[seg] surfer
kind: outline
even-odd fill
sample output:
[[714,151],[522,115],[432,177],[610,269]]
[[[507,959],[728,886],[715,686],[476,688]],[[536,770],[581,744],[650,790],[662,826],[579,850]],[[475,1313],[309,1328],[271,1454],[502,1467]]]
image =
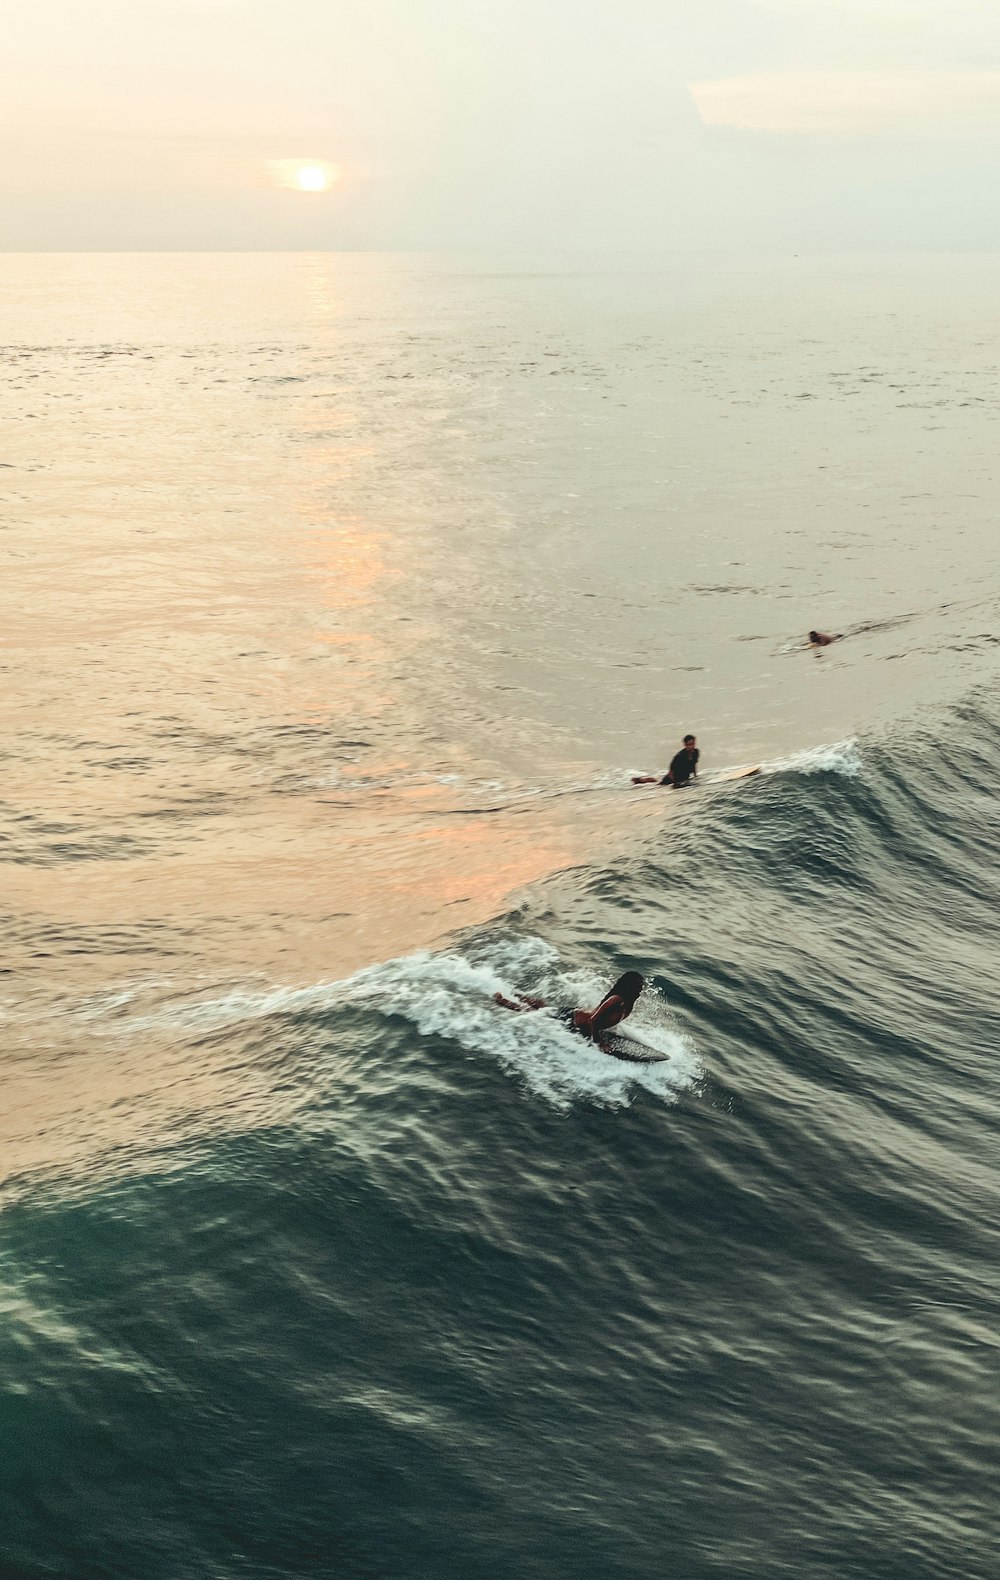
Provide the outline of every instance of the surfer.
[[831,644],[836,641],[842,639],[839,634],[828,634],[814,630],[811,630],[808,634],[808,645],[812,647],[823,647]]
[[[645,985],[644,978],[636,971],[628,971],[621,976],[593,1011],[569,1008],[558,1009],[555,1017],[574,1031],[595,1041],[605,1052],[610,1051],[602,1038],[630,1015]],[[504,1007],[519,1013],[546,1008],[544,1000],[522,995],[513,1001],[500,993],[495,993],[494,1001]]]
[[700,755],[694,735],[689,734],[684,737],[682,747],[675,755],[666,774],[658,780],[655,776],[633,776],[632,783],[637,784],[645,784],[658,783],[663,786],[670,785],[675,788],[681,788],[697,777],[697,767]]

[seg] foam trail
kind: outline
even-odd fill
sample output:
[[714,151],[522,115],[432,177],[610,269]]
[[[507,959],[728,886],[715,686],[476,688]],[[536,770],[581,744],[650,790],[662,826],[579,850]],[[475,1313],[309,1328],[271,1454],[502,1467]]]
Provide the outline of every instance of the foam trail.
[[762,764],[762,771],[766,774],[793,773],[807,775],[822,773],[838,773],[848,777],[858,777],[861,770],[861,759],[856,738],[850,738],[843,741],[821,745],[792,754],[787,757],[771,760]]
[[566,971],[554,950],[537,937],[511,935],[438,953],[423,951],[368,967],[345,979],[298,988],[275,988],[254,993],[244,989],[129,1020],[131,1027],[169,1024],[197,1031],[291,1014],[325,1014],[354,1009],[407,1019],[422,1036],[446,1038],[474,1056],[493,1059],[535,1094],[563,1109],[580,1099],[614,1107],[628,1104],[638,1086],[671,1103],[702,1076],[701,1065],[689,1041],[673,1026],[664,999],[648,988],[634,1017],[634,1030],[670,1058],[661,1064],[626,1063],[605,1054],[544,1011],[522,1014],[508,1011],[492,1002],[495,991],[509,997],[528,987],[553,1005],[596,1003],[608,987],[588,973]]
[[422,1035],[442,1036],[456,1042],[470,1054],[491,1057],[537,1095],[563,1109],[582,1099],[613,1107],[626,1105],[640,1086],[669,1103],[701,1077],[701,1066],[689,1042],[670,1023],[665,1003],[649,990],[636,1014],[635,1030],[670,1056],[667,1063],[646,1065],[625,1063],[603,1053],[543,1011],[516,1015],[493,1004],[492,993],[500,990],[508,996],[527,986],[555,1004],[596,1002],[608,986],[580,973],[567,972],[559,966],[557,954],[536,937],[510,937],[471,948],[469,955],[453,952],[407,956],[363,971],[348,982],[352,1002],[408,1018]]

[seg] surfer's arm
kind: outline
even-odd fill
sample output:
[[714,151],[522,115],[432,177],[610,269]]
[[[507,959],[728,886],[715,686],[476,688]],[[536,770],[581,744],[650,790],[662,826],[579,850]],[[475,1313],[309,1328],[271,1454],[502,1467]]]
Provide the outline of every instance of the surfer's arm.
[[545,1007],[544,1001],[526,996],[519,996],[517,1000],[511,1000],[498,992],[493,995],[494,1002],[515,1012],[524,1012]]
[[602,1002],[595,1012],[578,1012],[577,1024],[606,1052],[610,1050],[603,1039],[630,1014],[630,1007],[619,996],[611,996]]

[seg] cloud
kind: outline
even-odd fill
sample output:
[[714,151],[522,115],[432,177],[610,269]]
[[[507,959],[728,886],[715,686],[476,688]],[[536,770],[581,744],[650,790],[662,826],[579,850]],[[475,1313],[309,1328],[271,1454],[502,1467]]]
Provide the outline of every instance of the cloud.
[[1000,54],[1000,6],[996,0],[752,0],[759,19],[766,12],[769,24],[781,33],[795,63],[802,68],[824,69],[908,71],[981,70],[994,66]]
[[691,83],[689,89],[703,124],[762,132],[823,135],[901,134],[906,135],[972,134],[1000,128],[1000,71],[911,73],[827,71],[785,71],[753,74]]
[[754,0],[763,9],[800,15],[828,15],[842,21],[858,20],[863,23],[878,23],[881,19],[897,20],[907,23],[937,17],[959,26],[971,22],[996,22],[995,0]]

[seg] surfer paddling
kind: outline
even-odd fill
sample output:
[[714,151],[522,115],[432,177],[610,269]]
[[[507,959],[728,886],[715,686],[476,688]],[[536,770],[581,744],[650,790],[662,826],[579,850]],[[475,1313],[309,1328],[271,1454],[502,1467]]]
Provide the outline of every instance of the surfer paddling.
[[[630,971],[623,974],[593,1011],[565,1008],[556,1010],[556,1017],[574,1031],[593,1040],[606,1052],[610,1051],[603,1038],[631,1014],[637,1000],[645,985],[644,979],[638,972]],[[548,1007],[543,1000],[521,995],[514,1001],[497,992],[493,1001],[519,1014]]]
[[841,634],[828,634],[814,630],[811,630],[808,634],[808,646],[813,647],[824,647],[833,643],[841,638]]
[[682,747],[675,755],[666,774],[661,779],[654,776],[633,776],[632,780],[633,784],[652,784],[669,785],[675,788],[681,788],[697,777],[697,767],[700,755],[694,735],[689,734],[684,737]]

